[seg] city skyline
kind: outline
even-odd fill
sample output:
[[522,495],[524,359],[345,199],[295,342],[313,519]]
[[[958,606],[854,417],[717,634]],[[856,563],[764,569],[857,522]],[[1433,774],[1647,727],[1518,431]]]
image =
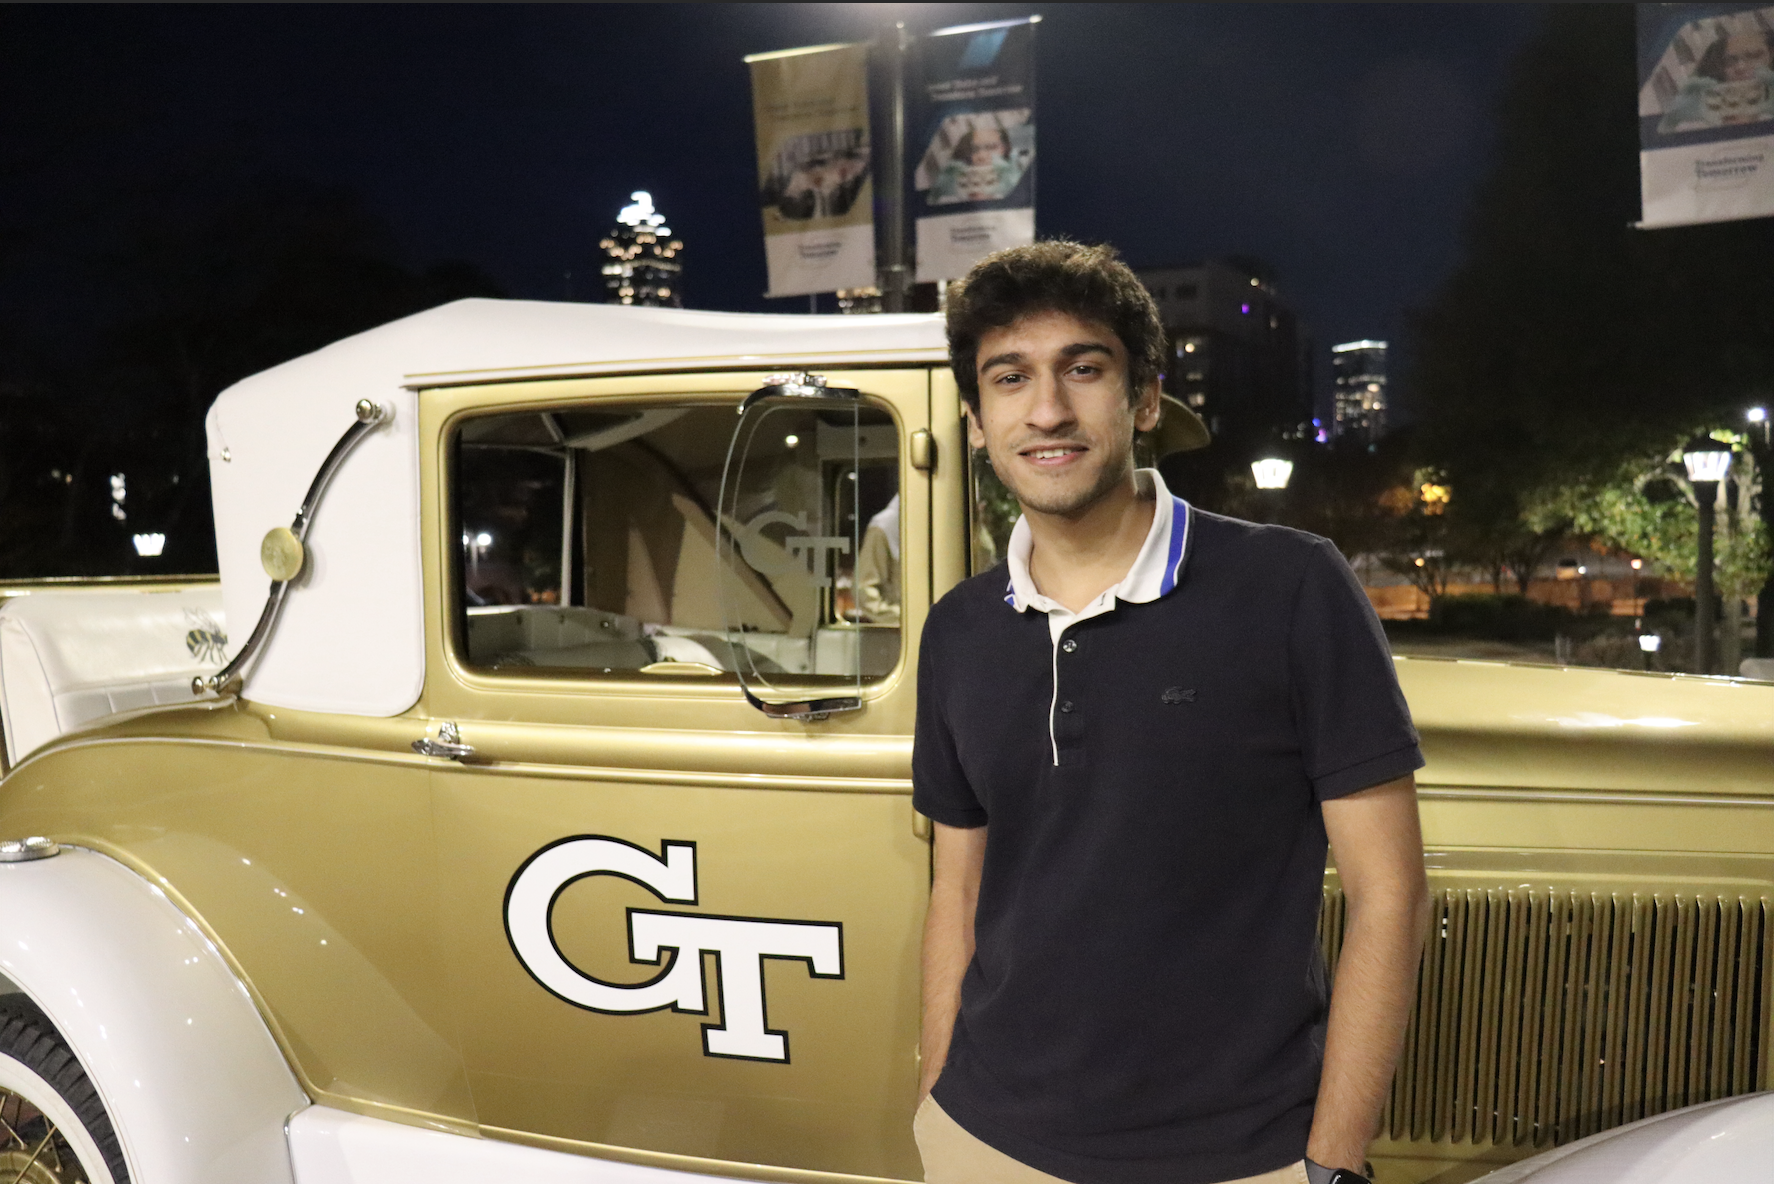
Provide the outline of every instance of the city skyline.
[[[1511,58],[1539,21],[1532,7],[925,5],[512,8],[15,8],[0,14],[0,120],[13,147],[8,267],[0,277],[0,312],[23,331],[77,340],[117,305],[96,264],[143,218],[187,218],[258,175],[358,193],[409,261],[459,259],[484,271],[513,297],[587,299],[585,276],[600,271],[596,239],[631,190],[646,189],[703,251],[690,301],[695,308],[803,312],[806,299],[765,300],[745,54],[877,36],[896,17],[912,30],[1042,13],[1037,68],[1045,98],[1037,233],[1112,242],[1138,267],[1248,252],[1273,261],[1300,316],[1326,341],[1372,336],[1394,339],[1458,258],[1461,214],[1486,162],[1495,100]],[[651,63],[646,86],[585,64],[644,53]]]

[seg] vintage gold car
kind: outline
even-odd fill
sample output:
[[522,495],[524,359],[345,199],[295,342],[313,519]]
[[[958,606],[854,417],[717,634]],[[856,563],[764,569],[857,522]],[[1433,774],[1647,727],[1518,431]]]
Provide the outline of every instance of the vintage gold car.
[[[921,1177],[909,1125],[917,1079],[919,929],[929,886],[929,828],[911,809],[909,771],[919,627],[936,596],[994,561],[1008,524],[1003,495],[969,456],[937,317],[780,317],[469,300],[390,324],[248,379],[220,395],[207,420],[221,584],[16,586],[0,610],[0,667],[8,763],[0,807],[0,1181],[214,1182],[767,1180],[825,1184]],[[1645,1116],[1770,1085],[1770,900],[1774,898],[1774,686],[1740,680],[1400,658],[1399,671],[1427,749],[1421,801],[1435,903],[1415,1016],[1374,1158],[1379,1180],[1452,1182]],[[1334,868],[1326,874],[1322,942],[1334,961],[1342,909]]]

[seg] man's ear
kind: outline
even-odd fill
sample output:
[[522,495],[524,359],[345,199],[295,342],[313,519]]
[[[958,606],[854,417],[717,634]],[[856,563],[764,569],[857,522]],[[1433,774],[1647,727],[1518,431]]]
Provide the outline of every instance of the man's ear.
[[979,420],[978,414],[972,406],[964,402],[963,409],[969,446],[973,449],[978,450],[986,448],[987,443],[985,434]]
[[1160,393],[1161,389],[1159,379],[1155,378],[1148,382],[1135,402],[1135,422],[1136,430],[1143,432],[1151,431],[1157,426],[1161,417]]

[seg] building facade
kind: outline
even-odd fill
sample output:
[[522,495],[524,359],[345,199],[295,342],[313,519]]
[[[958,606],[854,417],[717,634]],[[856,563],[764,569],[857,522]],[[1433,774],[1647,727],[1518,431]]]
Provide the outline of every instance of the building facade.
[[682,308],[683,242],[673,238],[663,216],[655,210],[649,192],[635,191],[631,203],[618,213],[617,224],[599,244],[604,258],[602,269],[607,303]]
[[1367,444],[1375,443],[1387,430],[1387,342],[1363,339],[1332,346],[1333,408],[1333,431],[1336,438],[1358,440]]
[[1259,443],[1280,439],[1313,439],[1311,348],[1295,313],[1277,295],[1272,272],[1258,260],[1228,259],[1181,267],[1138,270],[1137,275],[1153,295],[1170,340],[1170,366],[1164,378],[1164,389],[1200,413],[1215,437]]

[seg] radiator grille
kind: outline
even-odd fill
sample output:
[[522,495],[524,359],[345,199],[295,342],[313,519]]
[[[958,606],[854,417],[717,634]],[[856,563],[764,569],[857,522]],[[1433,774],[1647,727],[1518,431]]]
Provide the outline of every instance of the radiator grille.
[[[1541,1147],[1563,1143],[1670,1109],[1756,1090],[1762,1077],[1767,1010],[1768,905],[1754,898],[1453,888],[1435,891],[1415,1008],[1384,1119],[1389,1137]],[[1334,968],[1344,932],[1344,901],[1339,888],[1325,887],[1319,932],[1327,966]]]

